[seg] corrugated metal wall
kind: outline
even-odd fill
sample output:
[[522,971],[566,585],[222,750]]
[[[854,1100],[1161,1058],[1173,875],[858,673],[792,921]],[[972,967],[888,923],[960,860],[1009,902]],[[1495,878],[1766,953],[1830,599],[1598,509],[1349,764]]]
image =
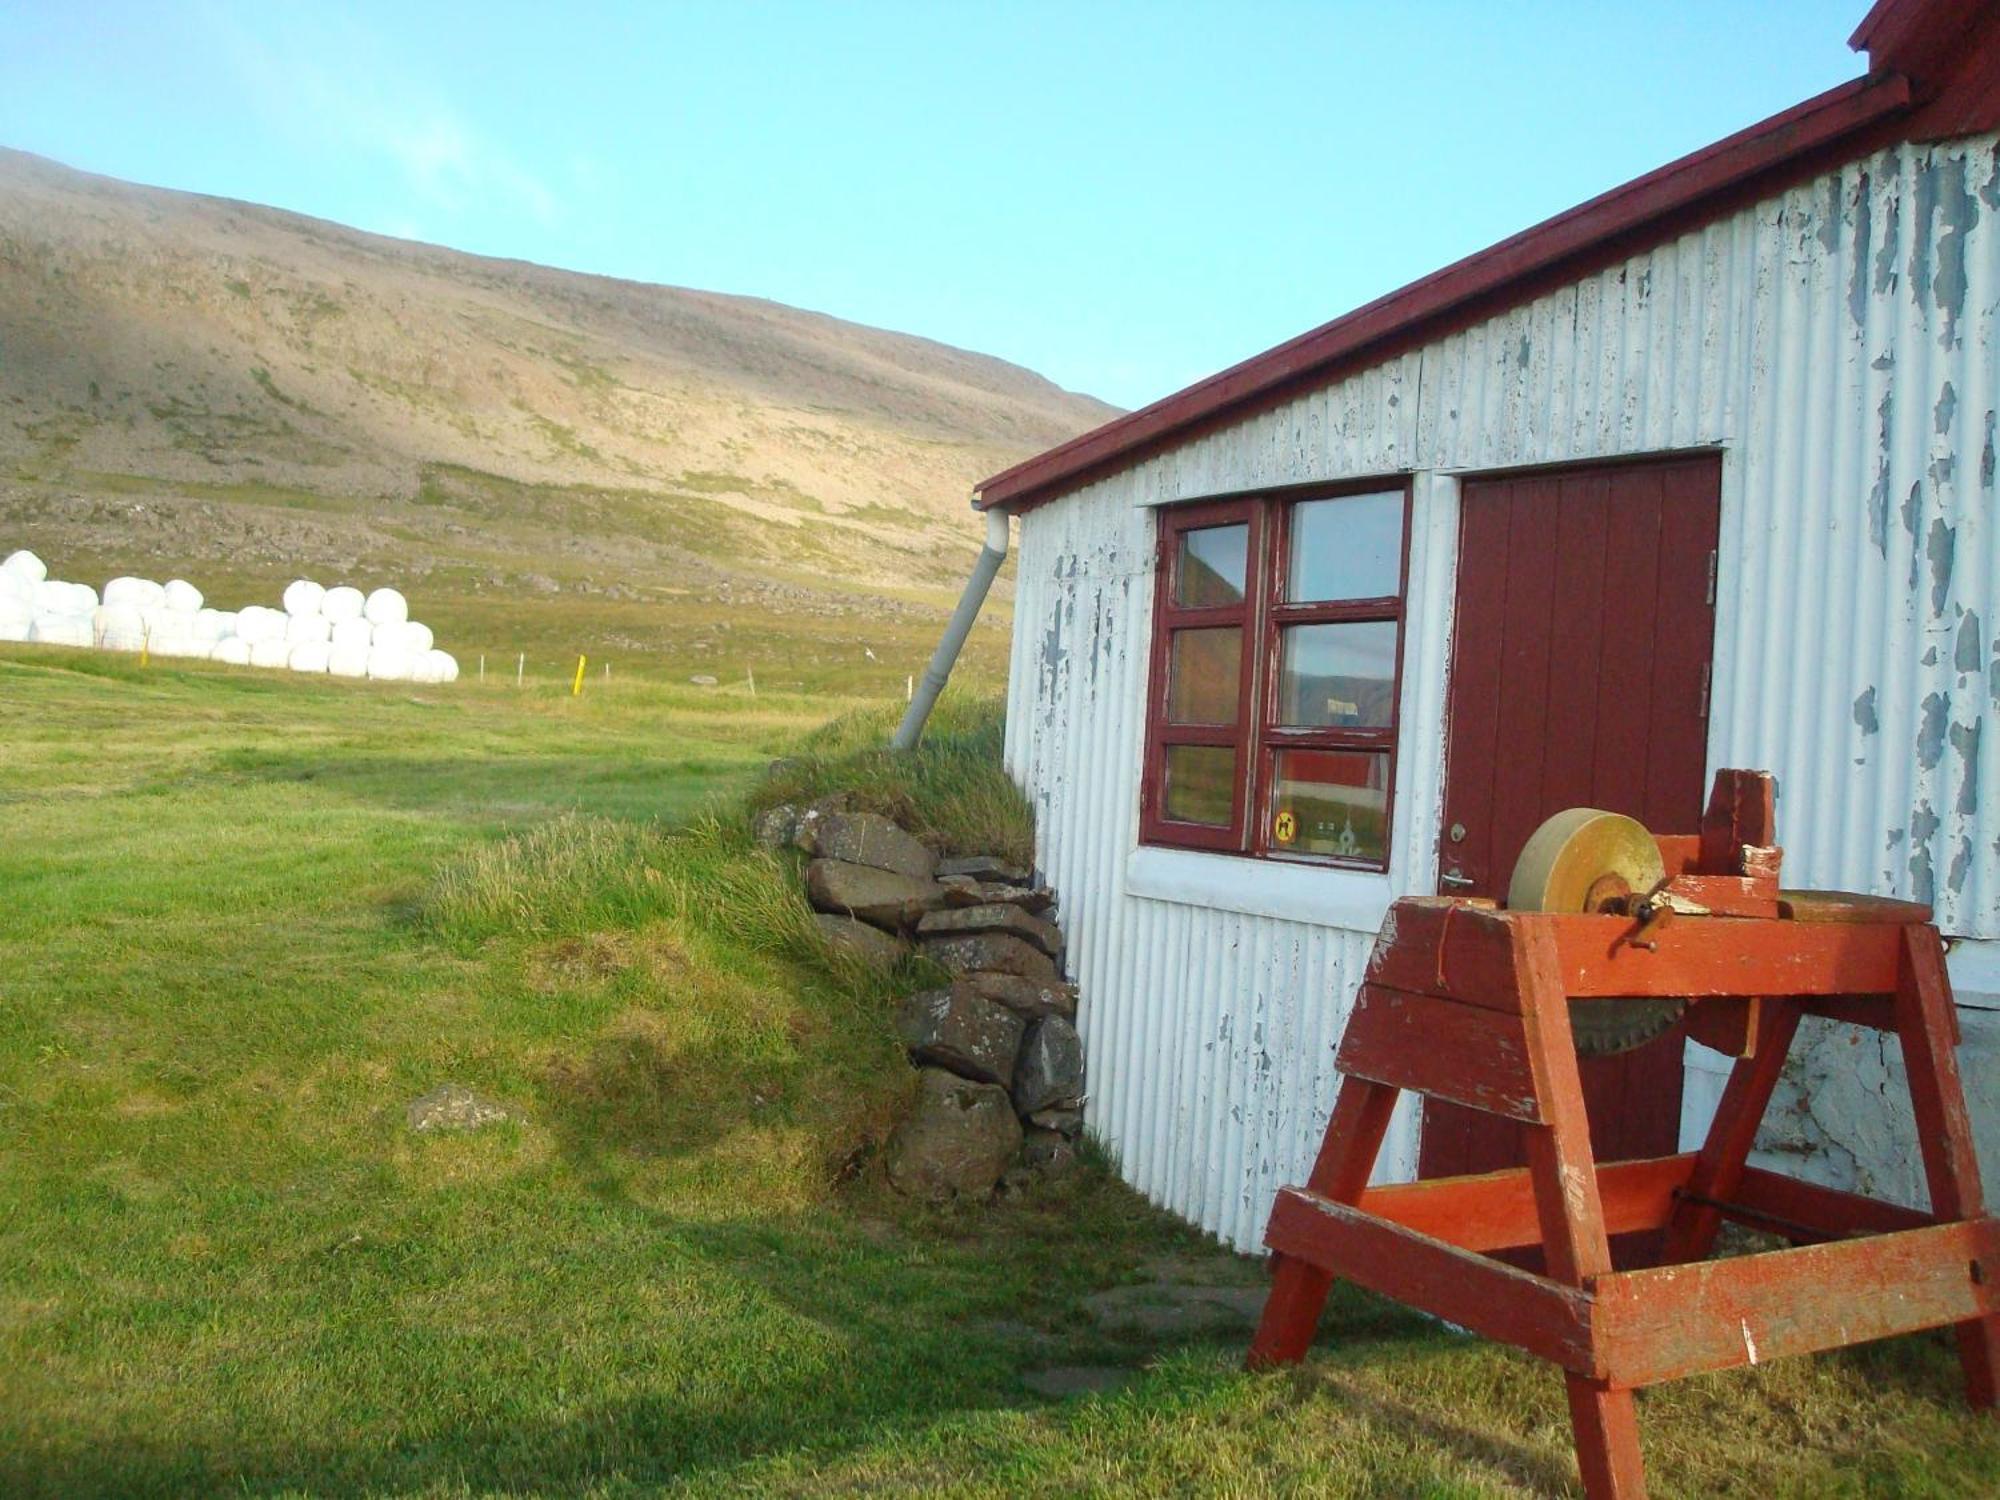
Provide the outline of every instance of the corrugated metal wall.
[[[1777,772],[1789,879],[1933,900],[1948,933],[2000,938],[2000,818],[1979,809],[2000,793],[2000,730],[1988,731],[2000,685],[2000,538],[1994,522],[1995,416],[2000,394],[2000,162],[1992,138],[1884,152],[1449,338],[1172,450],[1029,514],[1022,520],[1007,762],[1036,804],[1042,866],[1061,894],[1091,1073],[1088,1119],[1146,1193],[1241,1247],[1254,1245],[1273,1189],[1302,1175],[1331,1102],[1332,1057],[1369,935],[1231,911],[1226,881],[1207,905],[1127,895],[1125,865],[1136,841],[1156,503],[1274,485],[1408,471],[1418,474],[1393,868],[1399,889],[1433,889],[1459,472],[1719,445],[1726,455],[1710,765],[1758,765]],[[1415,1139],[1407,1119],[1391,1136],[1390,1165],[1408,1171]]]

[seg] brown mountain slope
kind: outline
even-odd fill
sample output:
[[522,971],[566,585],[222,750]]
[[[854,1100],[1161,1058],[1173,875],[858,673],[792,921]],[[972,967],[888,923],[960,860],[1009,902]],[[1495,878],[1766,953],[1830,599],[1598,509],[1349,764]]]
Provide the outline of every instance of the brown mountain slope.
[[272,209],[118,182],[0,149],[0,548],[33,544],[70,577],[128,569],[268,582],[297,571],[393,571],[461,591],[699,600],[720,585],[781,610],[798,590],[950,589],[979,531],[966,503],[973,480],[1104,420],[1114,409],[996,359],[755,299],[618,281],[388,239]]

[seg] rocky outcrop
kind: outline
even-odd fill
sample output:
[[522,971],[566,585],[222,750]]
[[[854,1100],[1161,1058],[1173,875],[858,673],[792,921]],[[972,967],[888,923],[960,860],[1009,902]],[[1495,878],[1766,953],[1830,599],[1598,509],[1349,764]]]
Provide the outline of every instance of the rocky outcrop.
[[775,854],[808,856],[801,877],[828,945],[884,970],[915,950],[952,974],[952,984],[908,995],[898,1006],[896,1031],[924,1079],[916,1111],[896,1130],[889,1147],[889,1179],[901,1190],[924,1197],[979,1196],[1072,1166],[1083,1122],[1084,1056],[1076,1027],[1077,989],[1062,978],[1063,935],[1054,917],[1055,895],[1029,872],[991,855],[942,858],[889,818],[853,810],[843,795],[811,803],[770,808],[755,821],[756,841]]
[[964,1077],[1010,1087],[1027,1025],[1020,1016],[1005,1007],[985,999],[966,985],[955,985],[950,988],[926,991],[906,997],[898,1015],[898,1034],[914,1060],[946,1068]]
[[1070,1022],[1059,1016],[1049,1016],[1037,1021],[1026,1031],[1011,1083],[1014,1106],[1020,1115],[1030,1117],[1053,1111],[1071,1111],[1081,1103],[1083,1087],[1083,1051],[1080,1037]]
[[1022,1146],[1023,1131],[1002,1087],[975,1082],[939,1068],[923,1068],[917,1107],[892,1136],[887,1155],[887,1172],[892,1184],[907,1195],[935,1201],[956,1196],[983,1198],[990,1195]]

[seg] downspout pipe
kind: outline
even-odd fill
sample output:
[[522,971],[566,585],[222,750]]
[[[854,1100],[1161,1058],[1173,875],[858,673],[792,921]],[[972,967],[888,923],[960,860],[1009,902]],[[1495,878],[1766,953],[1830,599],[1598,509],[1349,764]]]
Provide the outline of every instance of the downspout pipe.
[[1011,519],[1005,510],[997,507],[987,511],[987,539],[974,565],[963,594],[913,694],[912,700],[889,745],[893,750],[911,750],[918,744],[925,726],[987,596],[991,584],[1008,552]]

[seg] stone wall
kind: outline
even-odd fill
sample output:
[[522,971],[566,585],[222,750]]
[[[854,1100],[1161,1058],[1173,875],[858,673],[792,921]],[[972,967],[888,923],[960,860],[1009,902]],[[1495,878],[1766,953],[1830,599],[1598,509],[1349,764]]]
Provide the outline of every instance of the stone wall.
[[899,1002],[896,1028],[921,1076],[917,1105],[889,1142],[887,1166],[890,1182],[913,1197],[981,1197],[1071,1165],[1082,1124],[1084,1061],[1074,1018],[1077,991],[1062,977],[1063,936],[1053,917],[1054,895],[1028,872],[989,856],[944,858],[885,816],[850,810],[836,797],[804,807],[780,806],[759,818],[756,837],[767,848],[804,854],[803,881],[823,934],[834,948],[883,970],[916,951],[950,974],[950,983],[912,993]]

